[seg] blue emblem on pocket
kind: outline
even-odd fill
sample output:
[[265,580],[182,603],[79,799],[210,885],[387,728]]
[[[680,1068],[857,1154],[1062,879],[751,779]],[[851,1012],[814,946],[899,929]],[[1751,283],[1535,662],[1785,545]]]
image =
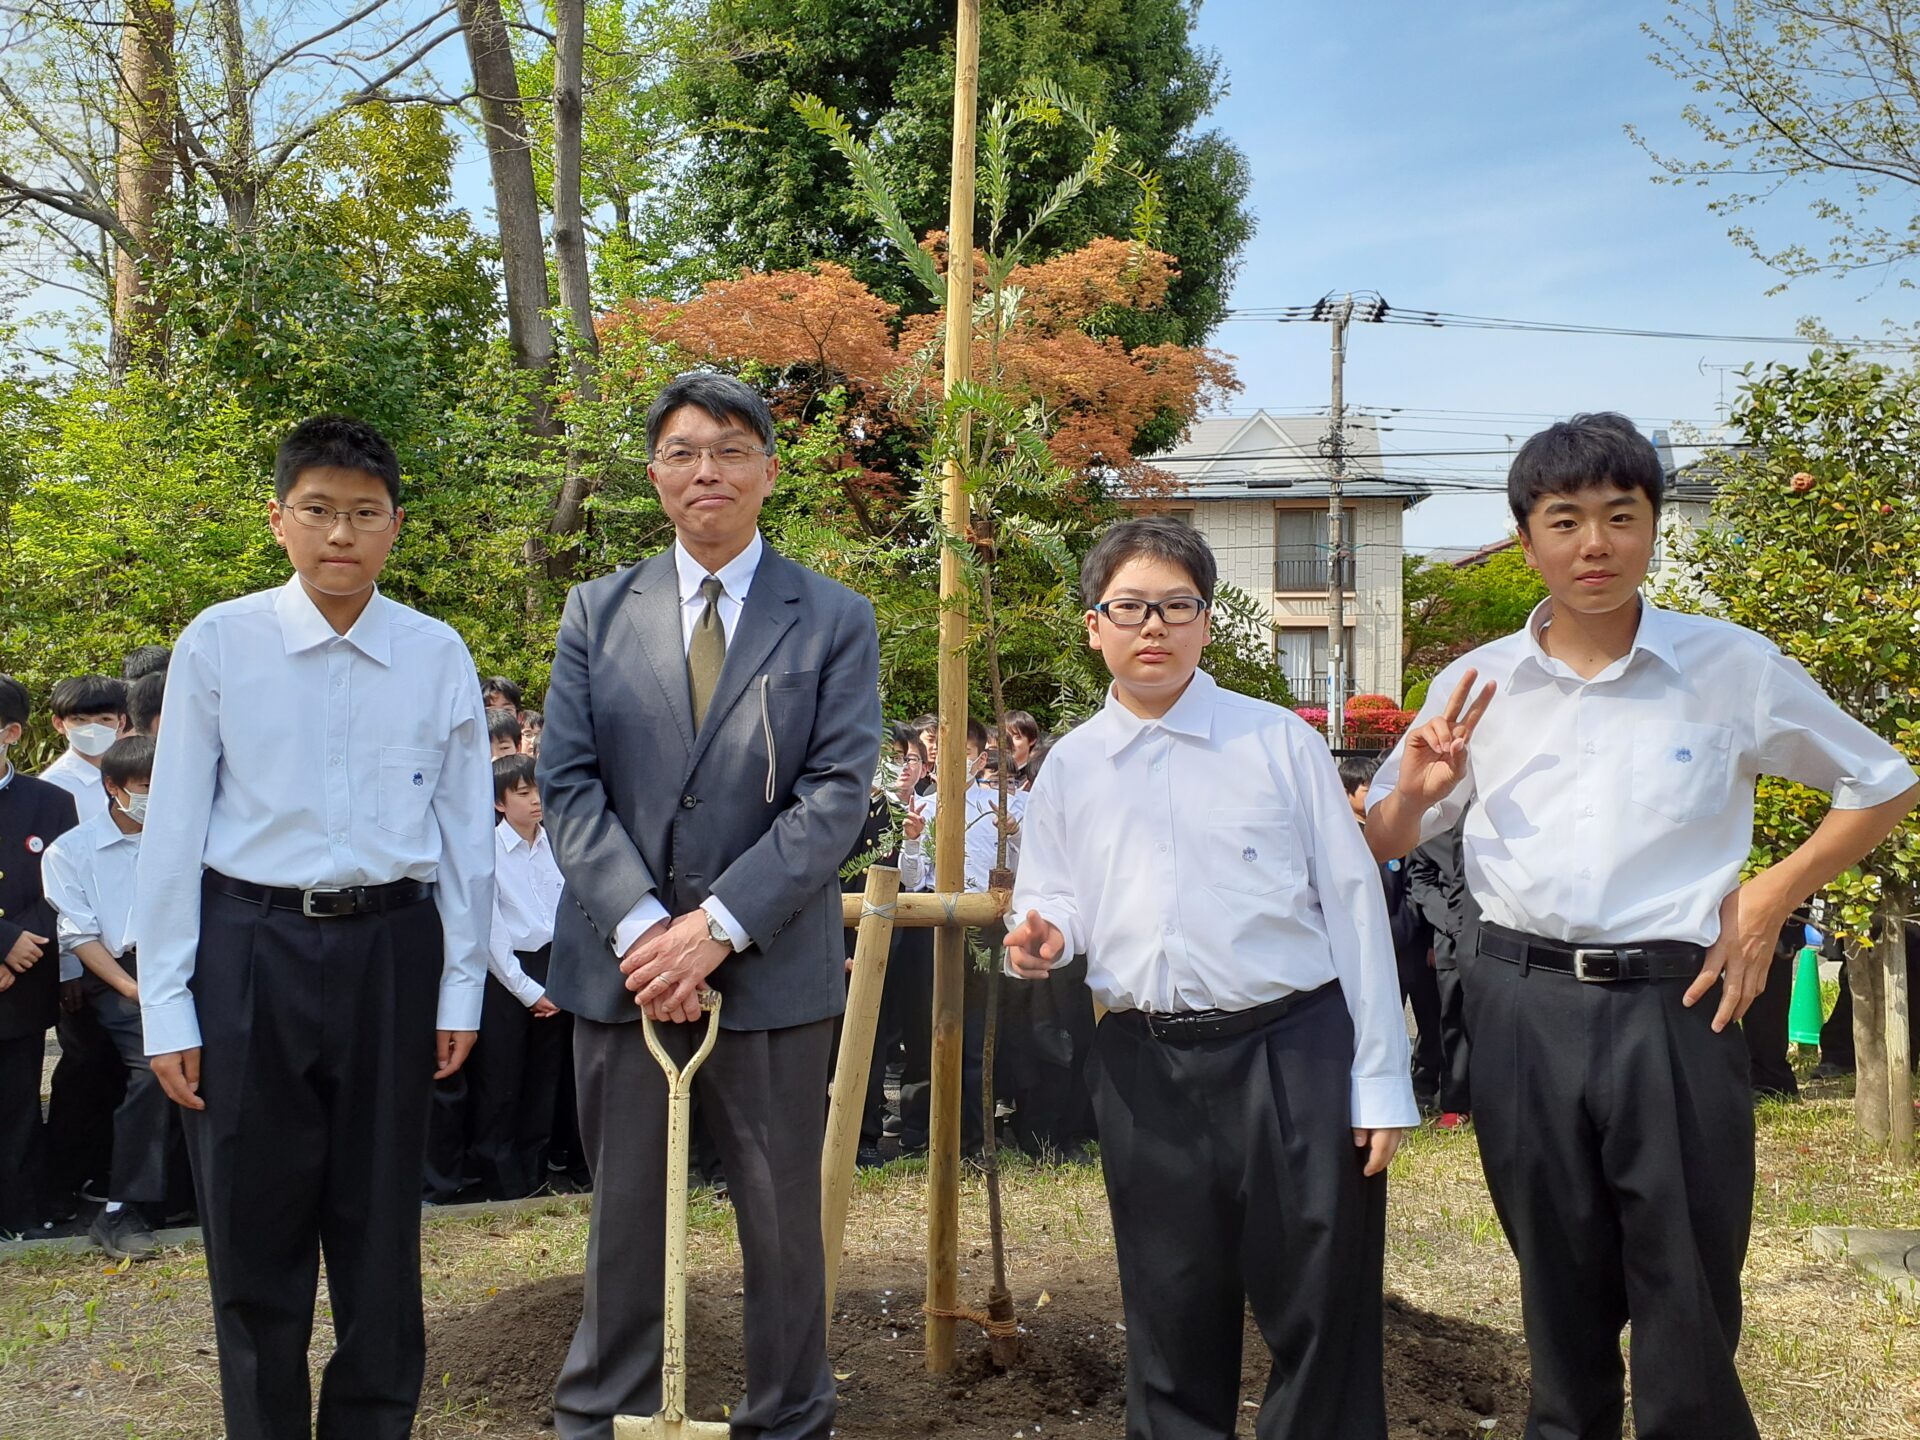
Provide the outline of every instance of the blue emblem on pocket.
[[1677,762],[1683,764],[1690,763],[1693,758],[1693,753],[1690,748],[1682,747],[1676,751],[1674,757]]
[[1242,854],[1243,861],[1250,862],[1257,860],[1257,852],[1253,847],[1249,846],[1243,849]]
[[417,771],[412,774],[412,784],[416,786],[422,786],[424,783],[424,777],[422,772]]

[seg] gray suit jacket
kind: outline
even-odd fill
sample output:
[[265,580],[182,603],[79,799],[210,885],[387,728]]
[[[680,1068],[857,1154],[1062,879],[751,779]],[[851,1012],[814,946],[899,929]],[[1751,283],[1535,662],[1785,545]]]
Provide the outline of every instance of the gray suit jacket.
[[614,930],[649,889],[677,916],[714,894],[723,902],[754,943],[723,961],[709,982],[726,997],[721,1022],[729,1029],[773,1029],[817,1021],[844,1009],[844,942],[838,873],[862,828],[881,738],[876,624],[869,601],[767,548],[755,572],[703,727],[693,731],[675,565],[671,548],[630,569],[579,585],[569,595],[557,640],[538,769],[546,824],[565,886],[556,921],[548,984],[551,1000],[567,1011],[609,1024],[640,1018],[611,947]]

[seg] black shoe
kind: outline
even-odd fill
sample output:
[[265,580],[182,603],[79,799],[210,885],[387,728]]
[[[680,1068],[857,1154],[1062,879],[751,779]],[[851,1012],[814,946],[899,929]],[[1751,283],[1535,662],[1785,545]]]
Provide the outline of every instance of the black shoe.
[[145,1260],[157,1254],[158,1244],[134,1205],[123,1205],[118,1211],[109,1212],[103,1208],[90,1225],[88,1234],[108,1255],[117,1260]]
[[1823,1060],[1815,1065],[1811,1073],[1811,1078],[1818,1080],[1835,1079],[1854,1074],[1854,1065],[1843,1065]]
[[860,1145],[856,1153],[856,1169],[871,1169],[880,1167],[887,1163],[884,1155],[878,1145]]
[[53,1197],[48,1206],[48,1219],[56,1225],[71,1222],[76,1218],[78,1211],[78,1196],[70,1192],[64,1192]]

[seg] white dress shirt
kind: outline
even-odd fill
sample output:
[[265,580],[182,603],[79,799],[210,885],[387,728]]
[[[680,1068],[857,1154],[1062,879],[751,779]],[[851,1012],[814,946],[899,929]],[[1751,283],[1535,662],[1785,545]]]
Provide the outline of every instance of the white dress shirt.
[[[66,790],[74,796],[78,820],[83,823],[106,814],[111,806],[102,784],[101,771],[70,746],[39,774],[38,778]],[[63,945],[59,955],[59,978],[63,983],[80,979],[85,972],[77,957]]]
[[59,786],[74,795],[79,820],[83,822],[108,811],[109,803],[102,781],[100,766],[90,763],[70,746],[36,777]]
[[146,1046],[149,1055],[196,1047],[201,1037],[188,987],[198,947],[202,867],[262,886],[308,888],[378,885],[408,879],[432,882],[445,939],[437,1027],[454,1031],[478,1028],[492,900],[492,781],[486,730],[470,652],[452,628],[375,593],[347,636],[339,635],[314,606],[297,575],[284,586],[215,605],[191,621],[173,650],[135,900]]
[[109,813],[92,817],[51,842],[41,859],[44,894],[57,912],[57,936],[63,962],[70,957],[79,965],[75,952],[83,942],[98,942],[117,960],[135,943],[132,925],[136,866],[140,850],[141,833],[123,834]]
[[488,965],[494,976],[523,1004],[530,1007],[544,995],[544,987],[527,975],[514,952],[535,952],[552,941],[557,910],[564,883],[543,826],[530,846],[504,818],[494,830],[494,903]]
[[[1836,809],[1866,808],[1899,796],[1915,783],[1916,775],[1890,744],[1837,707],[1800,665],[1755,632],[1721,620],[1663,610],[1645,601],[1630,652],[1587,681],[1546,653],[1539,637],[1551,618],[1551,601],[1543,601],[1521,630],[1473,650],[1435,676],[1415,726],[1440,713],[1467,668],[1499,686],[1470,741],[1467,775],[1453,793],[1423,816],[1422,839],[1450,829],[1467,813],[1462,839],[1464,876],[1487,921],[1556,941],[1618,944],[1662,940],[1711,945],[1720,935],[1719,906],[1737,882],[1751,849],[1756,777],[1768,773],[1830,792]],[[1372,779],[1369,809],[1395,789],[1404,740]]]
[[[724,589],[715,604],[729,646],[765,546],[757,530],[742,552],[717,571],[708,571],[692,558],[676,539],[673,549],[679,591],[683,649],[690,650],[694,628],[705,611],[706,601],[700,592],[701,583],[710,575],[720,580]],[[615,928],[611,943],[615,956],[622,956],[642,934],[659,922],[673,918],[655,892],[650,891],[641,898]],[[752,941],[744,929],[719,897],[709,896],[701,906],[727,934],[734,952],[744,951]]]
[[[964,884],[968,891],[986,891],[998,856],[998,784],[974,780],[964,790],[965,838]],[[910,891],[933,889],[935,868],[926,855],[925,838],[932,833],[938,807],[937,794],[930,794],[921,800],[922,815],[927,827],[921,838],[903,840],[899,860],[902,889]],[[1017,824],[1023,822],[1028,802],[1028,791],[1009,786],[1007,816]],[[1020,834],[1017,830],[1008,836],[1007,867],[1018,868]]]
[[1098,715],[1056,742],[1029,797],[1012,914],[1035,910],[1067,938],[1061,962],[1084,951],[1092,993],[1110,1008],[1154,1011],[1244,1010],[1338,979],[1355,1028],[1350,1123],[1368,1128],[1418,1125],[1393,945],[1378,870],[1351,812],[1330,752],[1319,735],[1291,712],[1219,687],[1200,670],[1179,700],[1157,721],[1136,717],[1111,694]]

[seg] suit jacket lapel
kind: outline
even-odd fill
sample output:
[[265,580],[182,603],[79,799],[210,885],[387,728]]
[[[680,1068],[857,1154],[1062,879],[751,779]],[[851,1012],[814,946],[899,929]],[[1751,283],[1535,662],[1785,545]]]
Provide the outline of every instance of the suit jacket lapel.
[[[713,735],[760,671],[783,635],[798,621],[801,590],[794,565],[769,547],[763,551],[726,654],[726,659],[701,729],[692,746],[692,762],[697,765]],[[689,723],[692,709],[686,701]]]
[[644,561],[637,569],[624,610],[637,633],[641,648],[661,689],[683,745],[691,754],[695,743],[676,567],[671,547]]

